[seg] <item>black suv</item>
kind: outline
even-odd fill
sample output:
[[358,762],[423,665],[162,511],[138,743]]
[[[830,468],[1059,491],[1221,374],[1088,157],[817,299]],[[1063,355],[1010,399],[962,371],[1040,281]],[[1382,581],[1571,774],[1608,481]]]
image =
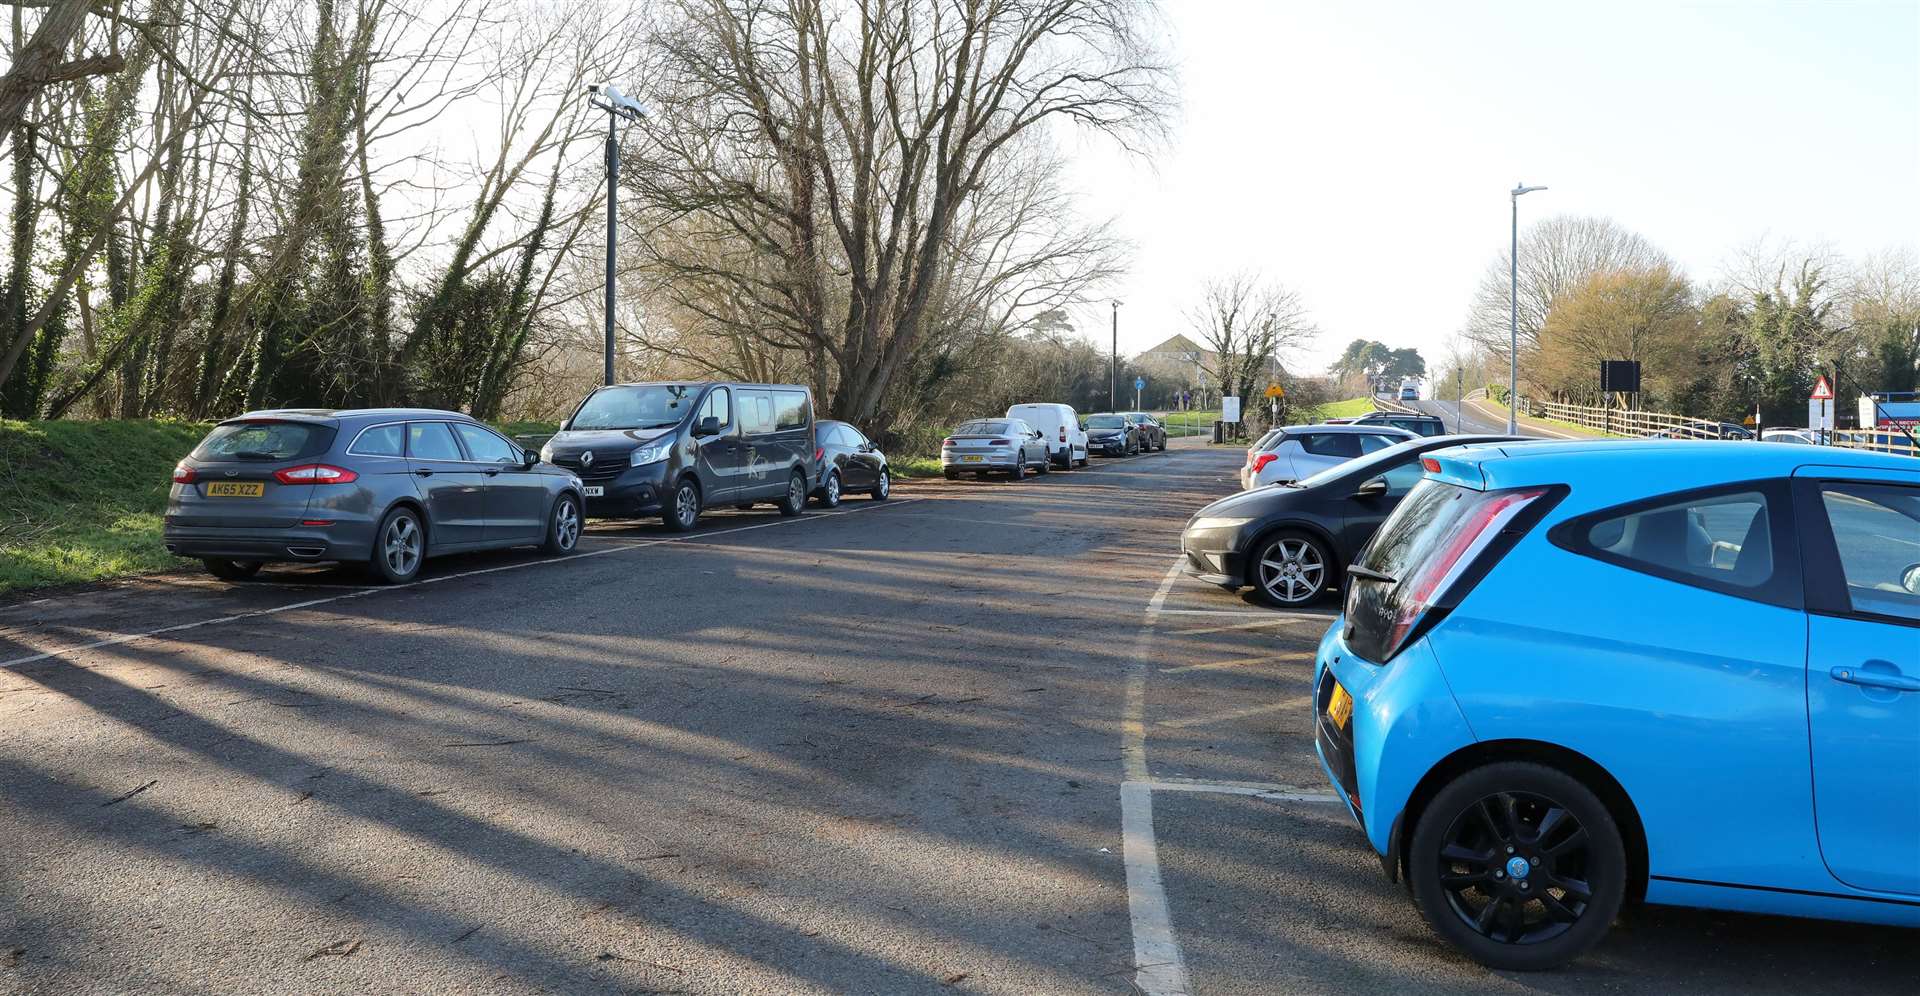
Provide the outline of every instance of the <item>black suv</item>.
[[589,517],[630,519],[658,513],[675,532],[692,529],[703,508],[729,504],[745,508],[757,502],[773,502],[783,515],[799,515],[820,478],[822,454],[816,442],[812,400],[808,388],[796,385],[697,382],[620,384],[599,388],[586,398],[541,451],[541,458],[579,475]]
[[1365,425],[1385,425],[1406,430],[1425,437],[1444,435],[1446,431],[1443,419],[1431,415],[1406,413],[1387,411],[1375,411],[1353,420],[1350,424]]

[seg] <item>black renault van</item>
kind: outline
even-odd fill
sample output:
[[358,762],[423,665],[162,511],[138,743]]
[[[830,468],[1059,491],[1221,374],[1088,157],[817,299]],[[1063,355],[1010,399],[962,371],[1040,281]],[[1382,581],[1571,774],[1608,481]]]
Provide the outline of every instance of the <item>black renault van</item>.
[[795,385],[663,382],[613,385],[597,389],[583,401],[541,451],[542,459],[573,472],[581,479],[587,515],[598,518],[635,518],[658,514],[675,532],[692,529],[703,508],[721,505],[749,506],[760,501],[775,503],[783,515],[799,515],[818,480],[821,457],[815,438],[813,404],[808,388]]

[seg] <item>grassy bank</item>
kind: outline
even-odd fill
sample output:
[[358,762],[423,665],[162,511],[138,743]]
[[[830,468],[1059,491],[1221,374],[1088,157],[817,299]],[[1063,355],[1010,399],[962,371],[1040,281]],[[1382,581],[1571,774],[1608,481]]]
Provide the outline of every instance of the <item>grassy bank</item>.
[[1352,418],[1361,416],[1375,410],[1375,404],[1370,398],[1361,397],[1315,406],[1308,421],[1315,422],[1333,418]]
[[91,580],[155,570],[181,563],[161,546],[161,523],[174,465],[189,452],[207,430],[206,424],[164,421],[76,421],[24,422],[0,420],[0,594],[17,589]]

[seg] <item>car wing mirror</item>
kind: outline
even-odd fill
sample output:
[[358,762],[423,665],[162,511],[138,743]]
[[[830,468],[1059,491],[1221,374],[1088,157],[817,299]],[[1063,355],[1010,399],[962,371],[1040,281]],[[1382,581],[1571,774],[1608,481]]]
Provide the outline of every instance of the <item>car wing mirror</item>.
[[1920,595],[1920,562],[1909,566],[1902,573],[1902,587],[1911,594]]
[[699,421],[695,429],[695,435],[705,437],[718,435],[720,431],[720,422],[716,416],[706,416]]
[[523,449],[521,453],[521,465],[523,469],[530,469],[537,465],[540,461],[539,451],[531,449]]
[[1370,499],[1385,496],[1389,490],[1388,483],[1384,477],[1375,477],[1362,483],[1355,491],[1353,497]]

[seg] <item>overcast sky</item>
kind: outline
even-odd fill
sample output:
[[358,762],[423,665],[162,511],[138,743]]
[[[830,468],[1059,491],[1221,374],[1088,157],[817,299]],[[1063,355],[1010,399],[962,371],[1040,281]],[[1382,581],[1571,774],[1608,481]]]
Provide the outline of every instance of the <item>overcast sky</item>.
[[[1734,251],[1763,237],[1821,244],[1850,257],[1902,245],[1920,250],[1920,0],[1808,3],[1511,2],[1166,0],[1172,51],[1179,64],[1183,107],[1170,147],[1145,164],[1102,145],[1076,145],[1073,181],[1090,216],[1115,218],[1138,252],[1121,289],[1120,350],[1133,353],[1185,328],[1183,313],[1208,277],[1251,266],[1300,292],[1323,331],[1314,351],[1295,364],[1315,372],[1356,336],[1417,347],[1432,360],[1462,323],[1475,283],[1508,240],[1508,190],[1518,181],[1552,188],[1521,198],[1521,222],[1558,212],[1609,216],[1664,248],[1697,280],[1713,281]],[[1107,308],[1084,313],[1081,327],[1106,342]]]

